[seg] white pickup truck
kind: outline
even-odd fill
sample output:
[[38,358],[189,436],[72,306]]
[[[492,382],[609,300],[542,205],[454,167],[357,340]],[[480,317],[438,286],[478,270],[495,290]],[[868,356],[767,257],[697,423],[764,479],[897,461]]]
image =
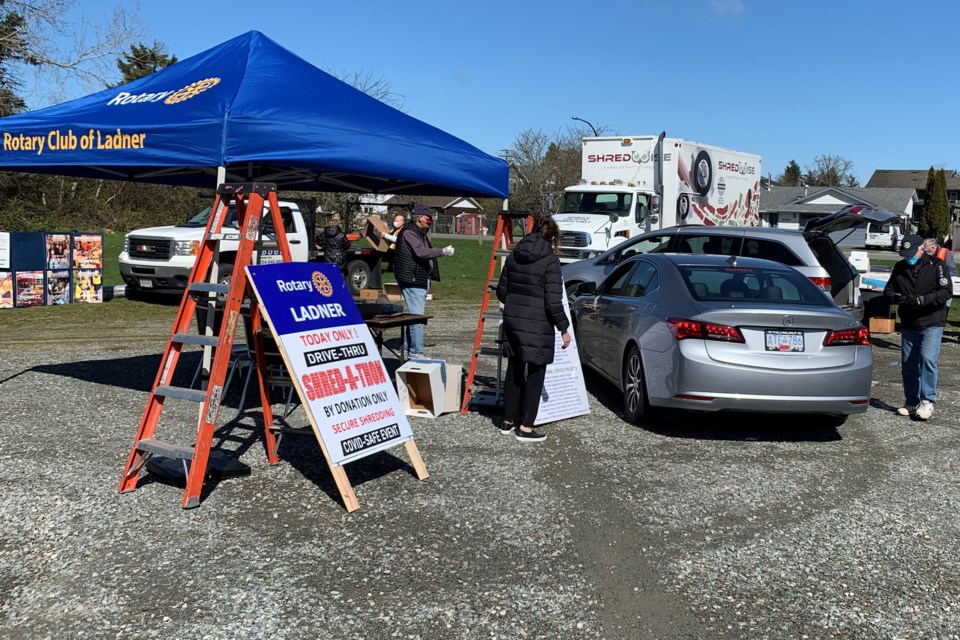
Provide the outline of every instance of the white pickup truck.
[[[120,273],[129,290],[174,293],[182,292],[186,284],[200,248],[211,208],[209,206],[183,224],[133,230],[126,235],[123,250],[119,257]],[[279,205],[293,261],[315,261],[323,258],[319,256],[313,215],[304,216],[299,203],[291,201],[280,201]],[[345,277],[352,292],[356,295],[361,289],[380,286],[380,253],[369,247],[359,247],[355,241],[347,257]],[[218,280],[224,283],[229,282],[239,243],[239,233],[234,237],[227,236],[220,244]],[[263,224],[263,248],[254,253],[253,264],[265,264],[280,261],[280,252],[275,243],[275,236],[272,232],[272,222],[268,217]],[[224,228],[237,228],[235,207],[230,206]],[[269,213],[265,206],[264,215]]]

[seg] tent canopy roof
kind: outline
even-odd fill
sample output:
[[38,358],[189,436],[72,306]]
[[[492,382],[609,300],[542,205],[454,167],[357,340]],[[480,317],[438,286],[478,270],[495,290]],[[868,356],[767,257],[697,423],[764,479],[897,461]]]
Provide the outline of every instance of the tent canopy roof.
[[227,182],[266,181],[289,190],[507,197],[508,165],[455,137],[384,104],[315,67],[257,31],[251,31],[132,83],[32,112],[0,118],[0,169],[5,170],[203,187],[215,185],[218,166],[227,167]]

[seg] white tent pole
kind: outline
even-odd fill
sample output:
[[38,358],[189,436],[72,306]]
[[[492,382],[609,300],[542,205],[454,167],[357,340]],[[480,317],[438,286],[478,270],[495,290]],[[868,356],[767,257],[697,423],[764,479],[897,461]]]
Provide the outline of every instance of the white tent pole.
[[226,171],[225,166],[219,166],[217,169],[217,188],[220,185],[225,183],[226,175]]

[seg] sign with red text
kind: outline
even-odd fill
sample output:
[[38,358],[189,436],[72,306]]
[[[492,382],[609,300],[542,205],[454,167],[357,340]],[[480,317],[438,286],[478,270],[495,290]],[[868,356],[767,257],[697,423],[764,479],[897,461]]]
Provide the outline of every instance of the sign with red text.
[[365,324],[336,264],[288,262],[247,267],[249,279],[276,340],[314,430],[334,467],[409,441],[413,435],[371,333]]

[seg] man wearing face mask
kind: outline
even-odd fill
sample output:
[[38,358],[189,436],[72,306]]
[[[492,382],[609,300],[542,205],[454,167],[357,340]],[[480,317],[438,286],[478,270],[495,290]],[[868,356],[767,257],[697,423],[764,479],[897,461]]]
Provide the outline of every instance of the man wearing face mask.
[[[425,301],[432,282],[441,280],[436,258],[455,254],[452,245],[441,249],[433,248],[427,234],[433,224],[433,211],[425,205],[416,205],[412,212],[410,225],[403,225],[396,242],[396,260],[394,266],[394,272],[409,313],[421,315],[425,313]],[[408,337],[405,335],[405,344],[410,358],[423,357],[424,348],[422,324],[408,326]]]
[[895,265],[884,291],[886,298],[897,305],[901,328],[901,375],[904,388],[905,404],[897,410],[898,415],[914,417],[919,420],[927,420],[933,415],[937,393],[937,364],[947,313],[946,301],[951,298],[952,284],[945,264],[935,256],[926,252],[924,239],[917,235],[908,235],[901,242],[900,255],[903,259]]

